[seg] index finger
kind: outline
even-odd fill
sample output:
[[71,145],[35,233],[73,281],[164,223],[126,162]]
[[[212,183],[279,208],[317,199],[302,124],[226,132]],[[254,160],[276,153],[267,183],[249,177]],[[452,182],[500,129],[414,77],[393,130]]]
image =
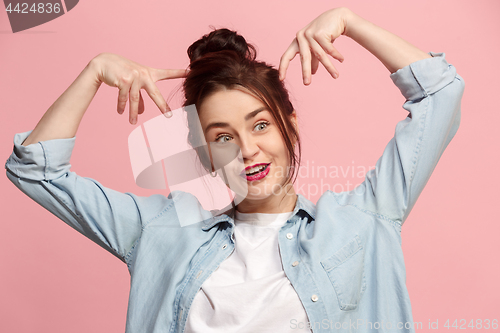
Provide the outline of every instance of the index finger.
[[279,69],[279,77],[281,81],[285,79],[285,74],[290,62],[295,56],[299,51],[298,47],[298,43],[295,37],[294,39],[282,56],[280,60]]
[[154,82],[156,82],[160,80],[172,79],[177,78],[182,78],[186,77],[189,72],[189,69],[158,69],[152,68],[153,71],[152,71],[151,75]]

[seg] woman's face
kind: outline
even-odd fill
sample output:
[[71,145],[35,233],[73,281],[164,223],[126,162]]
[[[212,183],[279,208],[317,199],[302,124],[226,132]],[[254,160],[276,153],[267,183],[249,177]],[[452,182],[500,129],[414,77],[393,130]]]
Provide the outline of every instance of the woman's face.
[[[287,188],[283,188],[288,172],[288,154],[285,143],[273,118],[271,113],[262,102],[248,93],[236,89],[217,91],[205,99],[200,107],[199,114],[201,126],[204,132],[207,143],[216,142],[220,144],[227,143],[236,144],[240,149],[243,160],[238,164],[240,169],[233,173],[240,175],[239,182],[245,182],[248,189],[247,200],[261,200],[272,196],[283,196],[291,185],[286,185]],[[296,124],[295,111],[292,116],[292,121]]]

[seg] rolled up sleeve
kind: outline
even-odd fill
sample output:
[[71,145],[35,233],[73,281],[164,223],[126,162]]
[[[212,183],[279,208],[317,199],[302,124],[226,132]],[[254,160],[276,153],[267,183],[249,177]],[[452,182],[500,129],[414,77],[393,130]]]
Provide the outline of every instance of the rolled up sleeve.
[[465,86],[463,78],[457,74],[456,68],[447,62],[444,53],[428,52],[433,57],[417,61],[389,75],[406,100],[402,108],[410,112],[407,117],[396,124],[395,134],[386,146],[374,169],[367,172],[364,181],[350,192],[334,193],[340,203],[354,205],[385,217],[402,225],[407,218],[446,148],[458,130],[461,114],[461,101]]
[[61,139],[52,140],[31,144],[27,146],[23,146],[22,144],[32,131],[15,134],[14,139],[14,148],[13,152],[6,162],[6,168],[12,172],[17,177],[36,181],[57,179],[69,171],[71,166],[70,163],[71,154],[75,144],[75,138]]

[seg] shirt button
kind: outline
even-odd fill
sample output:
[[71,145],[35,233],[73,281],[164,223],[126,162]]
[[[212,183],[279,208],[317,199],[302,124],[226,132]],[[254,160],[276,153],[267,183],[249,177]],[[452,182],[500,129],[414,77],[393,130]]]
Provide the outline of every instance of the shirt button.
[[318,296],[315,294],[313,294],[311,298],[313,302],[316,302],[318,300]]
[[293,267],[297,266],[299,263],[298,261],[294,261],[292,264]]
[[227,248],[227,244],[224,244],[222,247],[222,249],[226,249]]
[[293,234],[291,233],[287,233],[286,237],[289,239],[292,239],[293,238]]

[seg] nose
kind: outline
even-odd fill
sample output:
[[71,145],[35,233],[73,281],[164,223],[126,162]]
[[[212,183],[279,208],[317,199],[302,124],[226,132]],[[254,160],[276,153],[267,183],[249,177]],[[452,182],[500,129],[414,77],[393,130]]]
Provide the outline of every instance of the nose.
[[242,163],[245,163],[247,161],[251,161],[257,156],[260,149],[258,143],[256,139],[251,137],[252,136],[246,136],[244,137],[240,137],[239,144],[240,149],[241,151],[241,155],[243,159]]

